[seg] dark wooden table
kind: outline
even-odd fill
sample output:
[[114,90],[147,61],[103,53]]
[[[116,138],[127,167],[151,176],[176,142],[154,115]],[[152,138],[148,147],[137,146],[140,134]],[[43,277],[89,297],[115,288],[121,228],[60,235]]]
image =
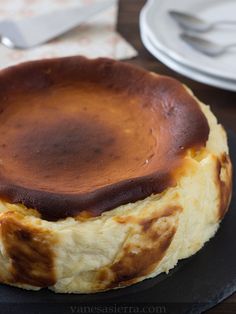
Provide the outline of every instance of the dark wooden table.
[[[120,0],[119,7],[118,26],[118,30],[127,41],[131,43],[138,51],[138,57],[127,61],[128,62],[158,73],[174,77],[190,87],[196,96],[205,103],[210,105],[212,110],[215,114],[220,122],[227,128],[234,130],[236,133],[236,92],[232,92],[226,91],[203,84],[196,82],[181,75],[173,71],[154,58],[144,47],[141,41],[139,31],[139,13],[146,0]],[[235,294],[208,312],[210,314],[236,314],[236,292]]]

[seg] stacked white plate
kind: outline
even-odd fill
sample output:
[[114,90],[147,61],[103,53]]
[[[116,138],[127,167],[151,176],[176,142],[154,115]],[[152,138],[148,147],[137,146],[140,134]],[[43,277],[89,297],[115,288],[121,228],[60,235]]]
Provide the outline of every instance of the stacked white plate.
[[[140,30],[143,43],[152,55],[172,69],[194,80],[227,90],[236,91],[236,49],[230,50],[222,56],[216,57],[210,57],[198,52],[181,40],[180,35],[183,31],[170,16],[168,12],[174,10],[185,12],[196,15],[208,21],[229,20],[236,20],[236,0],[177,0],[149,0],[141,11],[140,18]],[[196,34],[196,35],[219,43],[226,44],[236,42],[236,23],[235,26],[219,27],[203,34]]]

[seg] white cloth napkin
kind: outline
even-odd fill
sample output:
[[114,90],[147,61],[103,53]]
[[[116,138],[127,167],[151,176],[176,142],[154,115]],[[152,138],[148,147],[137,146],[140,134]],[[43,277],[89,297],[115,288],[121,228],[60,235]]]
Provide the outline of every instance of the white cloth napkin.
[[[0,45],[0,68],[15,64],[23,61],[73,55],[84,55],[91,58],[100,57],[110,57],[116,59],[124,59],[133,57],[137,55],[136,50],[115,31],[116,26],[117,8],[117,4],[91,18],[87,22],[61,37],[43,45],[29,50],[13,50]],[[103,0],[12,0],[8,1],[4,0],[0,0],[0,20],[5,19],[17,19],[46,13],[50,11],[61,9],[68,7],[89,5]]]

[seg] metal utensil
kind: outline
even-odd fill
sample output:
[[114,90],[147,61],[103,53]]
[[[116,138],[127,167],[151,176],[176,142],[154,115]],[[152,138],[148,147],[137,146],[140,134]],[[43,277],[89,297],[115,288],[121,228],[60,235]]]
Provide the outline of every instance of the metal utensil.
[[235,25],[236,27],[236,20],[224,20],[213,22],[208,22],[196,16],[186,13],[173,10],[168,11],[169,14],[183,29],[198,32],[205,32],[209,31],[218,26],[223,25]]
[[57,11],[23,20],[15,21],[5,20],[0,22],[0,42],[4,45],[10,48],[14,48],[27,49],[47,42],[65,33],[86,21],[92,16],[106,9],[114,4],[114,0],[108,0],[83,7],[75,7]]
[[212,57],[216,57],[221,55],[227,52],[230,48],[235,47],[236,47],[236,42],[227,45],[223,45],[204,39],[200,37],[194,36],[187,34],[182,33],[180,36],[182,40],[183,40],[188,44],[197,50],[207,55]]

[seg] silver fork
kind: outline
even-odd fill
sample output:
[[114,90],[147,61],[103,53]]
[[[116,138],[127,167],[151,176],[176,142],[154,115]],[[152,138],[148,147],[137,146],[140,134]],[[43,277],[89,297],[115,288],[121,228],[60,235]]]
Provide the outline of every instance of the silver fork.
[[92,16],[106,9],[114,4],[115,0],[107,0],[83,7],[75,7],[57,11],[23,20],[15,21],[5,20],[0,22],[0,39],[1,43],[9,48],[14,48],[27,49],[47,42],[65,33],[86,21]]
[[223,20],[219,21],[211,22],[206,21],[194,15],[183,12],[172,10],[171,9],[168,13],[183,29],[198,32],[207,32],[221,25],[235,25],[236,27],[236,20]]
[[194,48],[199,51],[207,55],[212,57],[216,57],[221,55],[225,53],[230,49],[234,47],[236,47],[236,42],[231,44],[223,45],[204,39],[200,37],[195,36],[183,33],[181,34],[180,35],[181,39]]

